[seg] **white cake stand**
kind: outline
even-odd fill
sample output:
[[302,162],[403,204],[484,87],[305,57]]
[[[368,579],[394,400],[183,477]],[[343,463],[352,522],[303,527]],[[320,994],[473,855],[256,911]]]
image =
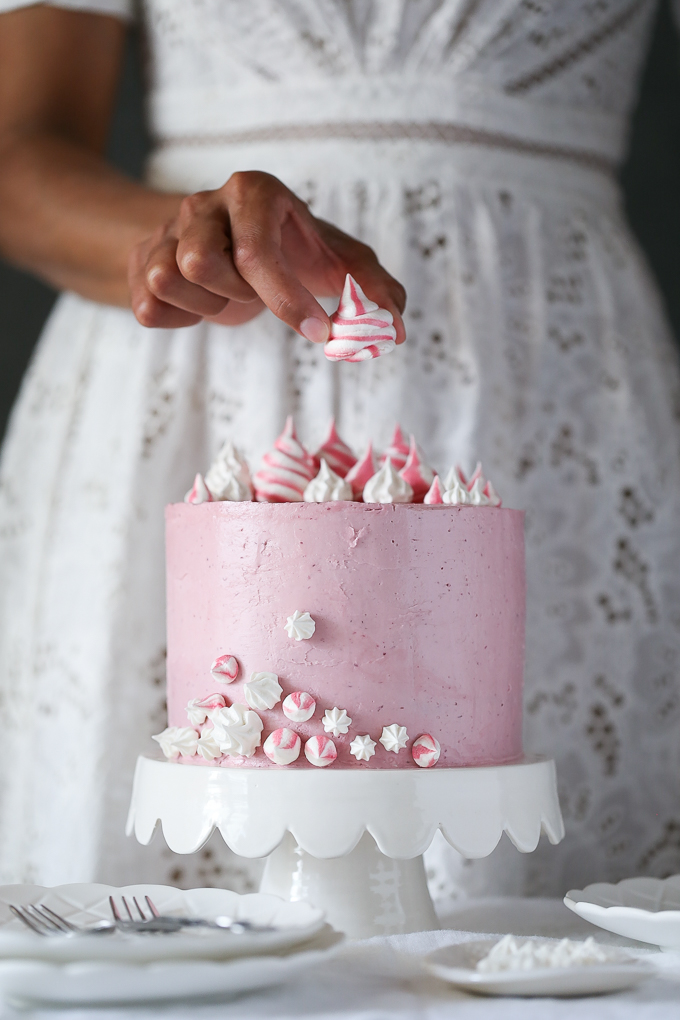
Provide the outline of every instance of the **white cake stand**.
[[258,769],[193,766],[139,757],[126,832],[148,845],[159,821],[168,847],[178,853],[196,853],[217,827],[228,846],[239,856],[267,859],[261,890],[292,900],[307,899],[325,910],[330,924],[354,938],[437,928],[437,921],[427,888],[422,856],[439,827],[450,844],[468,859],[490,855],[505,831],[520,852],[533,852],[543,830],[553,844],[564,837],[553,761],[535,758],[499,767],[386,771],[350,769]]

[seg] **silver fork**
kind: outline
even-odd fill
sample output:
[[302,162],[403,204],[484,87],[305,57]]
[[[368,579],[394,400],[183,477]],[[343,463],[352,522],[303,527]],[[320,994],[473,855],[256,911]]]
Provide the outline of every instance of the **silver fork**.
[[[131,897],[139,917],[135,916],[125,896],[121,895],[123,909],[118,908],[112,894],[108,899],[115,923],[126,930],[132,930],[142,932],[172,932],[187,928],[205,928],[225,930],[235,934],[271,932],[277,930],[272,926],[261,926],[245,920],[239,921],[227,916],[219,916],[213,920],[201,918],[180,917],[169,915],[161,915],[154,903],[148,895],[144,897],[149,913],[148,915],[141,906],[136,896]],[[123,916],[123,910],[127,915],[127,920]]]
[[150,897],[144,897],[150,914],[145,913],[136,897],[131,898],[140,918],[135,917],[125,896],[121,896],[123,907],[128,916],[124,918],[114,899],[111,895],[109,901],[114,920],[101,920],[93,925],[76,925],[44,904],[9,905],[9,909],[27,927],[42,937],[109,934],[118,931],[137,934],[164,934],[176,932],[188,928],[205,928],[228,931],[235,934],[270,932],[277,930],[270,926],[259,926],[247,921],[237,921],[228,917],[218,917],[213,921],[201,918],[174,917],[160,914]]
[[105,934],[115,931],[115,923],[103,921],[90,926],[77,926],[44,904],[37,904],[14,905],[10,904],[9,909],[23,924],[37,934],[44,937],[63,936],[72,936],[78,934]]

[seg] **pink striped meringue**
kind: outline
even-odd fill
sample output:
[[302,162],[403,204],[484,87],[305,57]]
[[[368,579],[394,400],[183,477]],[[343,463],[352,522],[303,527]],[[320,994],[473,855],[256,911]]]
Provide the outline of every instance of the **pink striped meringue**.
[[350,447],[338,436],[334,417],[331,421],[327,437],[322,445],[316,452],[314,456],[318,467],[320,467],[321,458],[325,460],[329,467],[335,474],[344,479],[352,467],[358,462]]
[[391,442],[384,453],[380,458],[380,464],[384,464],[385,460],[389,457],[395,470],[398,472],[405,467],[410,451],[409,443],[406,442],[399,424],[397,424],[394,430]]
[[301,748],[301,740],[298,734],[288,728],[279,728],[270,733],[263,745],[264,752],[273,763],[279,765],[288,765],[295,761],[299,756]]
[[438,475],[435,475],[432,484],[425,496],[423,502],[427,505],[443,505],[443,501],[440,483]]
[[422,452],[415,441],[415,437],[411,436],[409,455],[405,465],[399,472],[400,476],[409,483],[413,491],[412,502],[417,503],[422,503],[432,484],[435,476],[434,471],[424,461]]
[[361,288],[351,275],[347,274],[338,310],[331,316],[331,334],[324,347],[324,353],[329,360],[355,362],[376,358],[393,350],[396,345],[396,331],[393,325],[393,316],[388,310],[379,308],[377,304],[366,297]]
[[213,501],[212,495],[206,484],[202,475],[197,472],[192,488],[184,495],[184,502],[190,504],[198,504]]
[[378,468],[372,448],[372,443],[369,442],[366,452],[347,474],[345,480],[352,486],[353,497],[355,501],[361,501],[363,497],[363,491],[366,484],[376,473]]
[[275,442],[273,449],[264,455],[261,468],[253,478],[257,502],[289,502],[302,501],[305,488],[317,473],[314,459],[297,438],[292,416],[288,416],[283,432]]
[[337,758],[337,750],[333,740],[325,736],[314,736],[305,742],[304,751],[305,755],[309,763],[317,767],[326,767],[334,762]]

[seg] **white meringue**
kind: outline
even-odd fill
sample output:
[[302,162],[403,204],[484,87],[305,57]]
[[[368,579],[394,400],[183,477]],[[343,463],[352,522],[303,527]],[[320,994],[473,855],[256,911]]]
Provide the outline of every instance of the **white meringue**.
[[346,500],[351,501],[353,497],[351,484],[334,472],[322,457],[318,474],[309,482],[304,491],[303,498],[305,502],[320,502]]
[[326,710],[322,721],[324,729],[327,733],[331,733],[334,737],[338,737],[347,733],[352,722],[346,710],[335,707],[331,710]]
[[351,754],[355,756],[357,760],[368,761],[375,753],[376,742],[371,739],[369,735],[355,737],[350,744],[349,749]]
[[303,612],[296,610],[292,616],[288,617],[284,627],[288,634],[289,638],[297,640],[297,641],[310,639],[314,634],[316,625],[314,620],[308,612]]
[[188,727],[168,727],[163,732],[152,737],[159,745],[166,758],[174,758],[180,755],[193,756],[196,752],[198,740],[198,734],[195,729]]
[[260,744],[263,725],[262,721],[256,712],[237,702],[231,706],[216,710],[210,714],[213,725],[213,736],[222,753],[231,756],[240,756],[251,757]]
[[392,724],[383,728],[380,740],[385,750],[397,753],[406,746],[408,739],[406,728],[397,724]]
[[205,483],[215,501],[247,501],[252,500],[252,488],[249,469],[247,463],[231,441],[227,441],[218,453],[205,476]]
[[211,727],[203,730],[198,740],[197,749],[197,754],[200,754],[206,761],[211,761],[221,756],[222,752],[214,737],[214,729]]
[[261,711],[271,709],[280,701],[283,689],[279,683],[277,675],[270,672],[256,672],[251,675],[251,680],[244,685],[244,695],[251,708]]
[[363,502],[368,503],[407,503],[412,501],[413,495],[413,490],[409,482],[400,476],[393,466],[390,458],[388,456],[379,470],[366,484],[363,491]]

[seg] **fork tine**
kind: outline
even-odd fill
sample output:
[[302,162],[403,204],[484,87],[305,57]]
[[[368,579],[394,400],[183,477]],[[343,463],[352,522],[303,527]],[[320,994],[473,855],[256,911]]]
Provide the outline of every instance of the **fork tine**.
[[113,917],[115,921],[121,921],[122,918],[118,909],[115,902],[113,895],[109,895],[109,903],[112,913]]
[[145,898],[147,904],[153,916],[157,918],[160,914],[154,903],[148,895],[146,895]]
[[26,913],[39,923],[41,923],[50,931],[61,931],[64,929],[48,916],[43,915],[35,904],[29,904],[24,908]]
[[130,920],[134,922],[134,918],[129,905],[125,897],[126,896],[122,896],[122,901]]
[[140,916],[140,919],[144,921],[148,920],[137,899],[134,895],[133,900],[135,905]]
[[33,918],[20,907],[10,904],[9,909],[23,924],[32,930],[37,934],[41,936],[46,936],[48,933],[47,926],[39,922],[34,921]]
[[48,915],[48,918],[52,919],[60,925],[62,930],[67,931],[79,931],[80,929],[65,918],[44,904],[39,904],[36,909],[44,915]]

